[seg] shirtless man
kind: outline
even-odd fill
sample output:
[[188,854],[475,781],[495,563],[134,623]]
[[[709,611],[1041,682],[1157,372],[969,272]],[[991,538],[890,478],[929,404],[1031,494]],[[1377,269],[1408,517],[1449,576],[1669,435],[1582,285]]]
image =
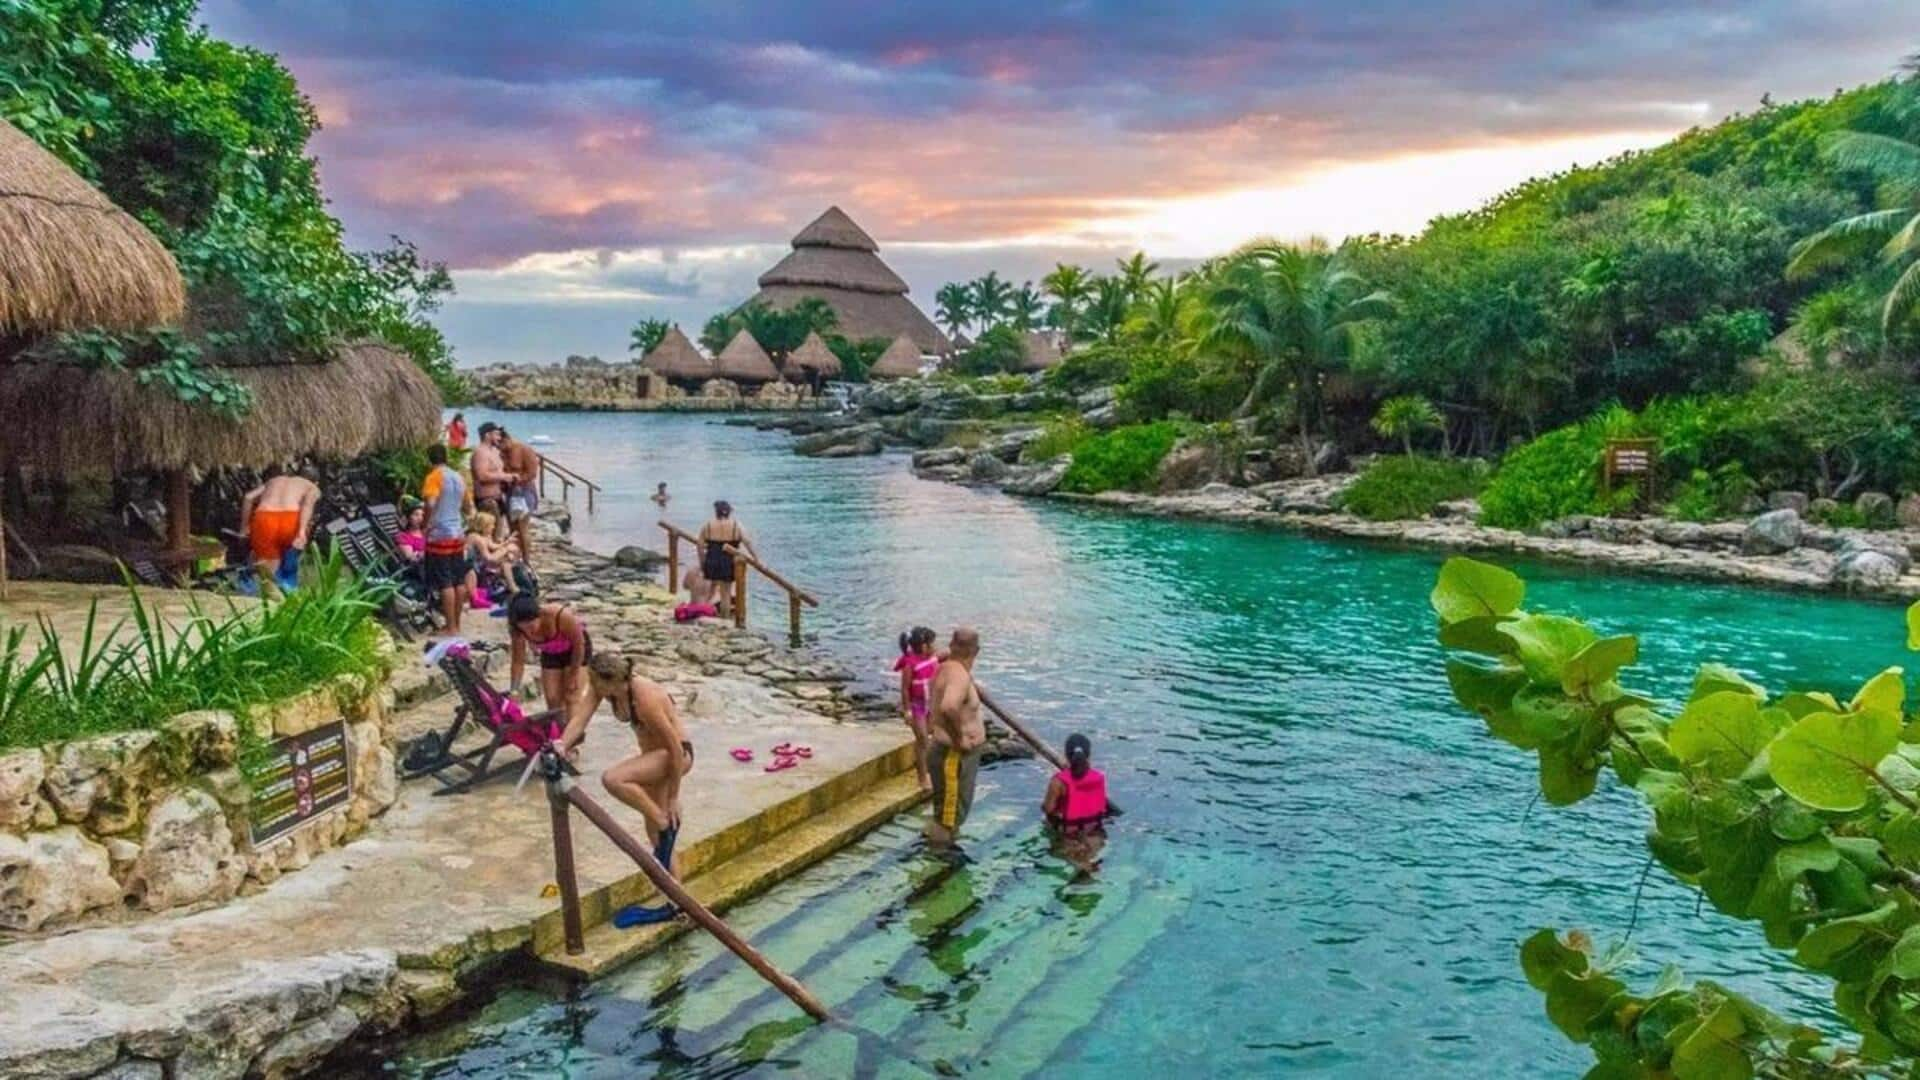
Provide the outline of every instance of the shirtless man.
[[263,591],[289,591],[297,586],[299,562],[307,543],[313,515],[320,493],[318,485],[305,476],[275,468],[268,470],[266,479],[243,497],[240,509],[241,528],[240,536],[248,541],[256,574]]
[[970,627],[960,627],[951,634],[947,656],[933,679],[929,694],[932,709],[929,728],[933,744],[927,760],[932,782],[932,817],[926,834],[935,847],[951,847],[970,810],[986,731],[981,717],[981,703],[971,675],[980,645],[978,632]]
[[495,423],[488,422],[481,425],[478,432],[478,440],[471,458],[470,467],[474,483],[473,497],[475,511],[493,514],[496,522],[495,540],[504,539],[507,529],[505,491],[515,478],[505,466],[501,449],[504,433]]
[[541,457],[531,446],[514,438],[504,429],[500,429],[501,449],[507,473],[512,478],[506,489],[506,509],[512,532],[519,542],[522,559],[531,565],[531,545],[530,528],[531,514],[538,504],[538,484],[541,468]]
[[638,751],[608,768],[601,776],[606,792],[641,813],[656,857],[669,872],[673,872],[673,850],[680,826],[680,785],[693,765],[693,749],[670,696],[659,684],[634,672],[631,660],[608,651],[595,656],[588,665],[588,686],[571,703],[569,721],[558,746],[570,758],[584,737],[590,719],[602,700],[608,703],[614,716],[633,731]]

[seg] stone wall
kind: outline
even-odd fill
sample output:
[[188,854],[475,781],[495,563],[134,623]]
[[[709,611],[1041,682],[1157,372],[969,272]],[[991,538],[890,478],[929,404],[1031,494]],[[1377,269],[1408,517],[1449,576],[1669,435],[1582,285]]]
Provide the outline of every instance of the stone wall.
[[668,385],[636,364],[577,360],[562,366],[498,365],[474,369],[465,373],[480,403],[500,408],[550,410],[623,411],[690,411],[791,410],[820,407],[803,387],[779,381],[747,390],[726,379],[711,379],[694,394]]
[[230,713],[204,710],[175,716],[157,728],[90,737],[0,754],[0,931],[29,932],[181,906],[221,902],[307,865],[315,854],[358,836],[399,794],[389,717],[394,695],[385,678],[344,676],[275,706],[252,710],[249,720],[265,740],[297,734],[345,719],[352,798],[257,849],[251,844],[248,785],[238,766],[243,721]]

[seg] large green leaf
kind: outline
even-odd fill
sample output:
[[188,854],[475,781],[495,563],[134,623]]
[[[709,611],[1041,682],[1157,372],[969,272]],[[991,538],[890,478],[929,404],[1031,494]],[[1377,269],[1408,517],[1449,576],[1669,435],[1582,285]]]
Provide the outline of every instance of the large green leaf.
[[1511,640],[1497,633],[1497,628],[1512,616],[1480,615],[1441,624],[1437,639],[1445,647],[1459,649],[1495,656],[1509,656],[1515,651]]
[[1905,696],[1903,669],[1893,665],[1866,681],[1849,704],[1849,712],[1878,712],[1900,717],[1903,712]]
[[1670,1069],[1676,1080],[1749,1080],[1754,1074],[1752,1062],[1741,1041],[1747,1027],[1737,1008],[1731,1004],[1722,1004],[1704,1019],[1674,1049]]
[[1431,604],[1443,622],[1449,623],[1478,616],[1505,616],[1517,611],[1524,597],[1525,585],[1518,576],[1502,568],[1463,557],[1452,557],[1444,563],[1430,597]]
[[1785,793],[1816,809],[1845,812],[1864,807],[1876,765],[1897,747],[1901,725],[1898,717],[1881,712],[1845,713],[1819,712],[1802,717],[1773,739],[1767,748],[1769,773]]
[[1495,736],[1524,749],[1533,749],[1538,745],[1518,726],[1513,709],[1515,694],[1528,684],[1525,674],[1517,668],[1490,668],[1460,659],[1449,659],[1446,664],[1447,676],[1456,698],[1462,705],[1482,718]]
[[1805,966],[1818,969],[1828,966],[1859,942],[1866,933],[1886,923],[1898,910],[1896,903],[1888,903],[1870,912],[1831,920],[1812,929],[1802,938],[1796,950],[1796,959]]
[[1689,699],[1697,699],[1713,693],[1725,691],[1738,691],[1763,700],[1766,696],[1765,690],[1731,667],[1717,663],[1706,663],[1697,670]]
[[1536,990],[1545,990],[1555,976],[1563,972],[1584,973],[1590,964],[1586,953],[1567,944],[1551,929],[1540,929],[1523,942],[1520,951],[1521,967],[1527,980]]
[[1906,613],[1906,620],[1908,632],[1907,647],[1911,650],[1920,650],[1920,601],[1909,606]]
[[1609,1014],[1609,1004],[1626,989],[1620,981],[1597,971],[1590,971],[1580,975],[1564,972],[1555,975],[1545,989],[1547,1016],[1571,1040],[1581,1043],[1587,1042],[1595,1025],[1604,1021]]
[[1613,680],[1620,669],[1634,662],[1638,654],[1637,638],[1630,636],[1616,636],[1595,641],[1579,651],[1566,663],[1562,673],[1562,686],[1566,693],[1575,695],[1586,694],[1595,687]]
[[1690,701],[1668,729],[1668,746],[1679,760],[1689,764],[1703,764],[1713,775],[1729,779],[1739,777],[1777,734],[1782,714],[1775,710],[1763,710],[1758,700],[1744,692],[1724,689]]
[[1552,805],[1572,805],[1592,794],[1596,787],[1599,762],[1579,745],[1581,740],[1576,736],[1539,748],[1540,782],[1543,796]]
[[1560,686],[1567,666],[1577,654],[1595,642],[1597,635],[1583,623],[1565,616],[1529,614],[1501,625],[1497,631],[1514,642],[1518,656],[1529,677],[1536,683],[1549,686]]

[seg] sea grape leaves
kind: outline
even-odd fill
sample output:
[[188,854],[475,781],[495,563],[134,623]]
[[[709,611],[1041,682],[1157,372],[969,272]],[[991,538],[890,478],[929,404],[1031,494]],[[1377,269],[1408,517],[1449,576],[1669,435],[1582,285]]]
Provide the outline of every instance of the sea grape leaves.
[[1907,608],[1906,621],[1908,633],[1907,646],[1910,650],[1920,650],[1920,601]]
[[1897,717],[1902,715],[1905,696],[1903,669],[1895,665],[1884,670],[1864,684],[1849,704],[1849,711],[1858,712],[1869,711],[1887,713]]
[[1890,902],[1869,912],[1830,920],[1810,930],[1800,941],[1796,950],[1796,958],[1802,964],[1813,969],[1826,969],[1833,965],[1849,950],[1856,946],[1868,932],[1886,923],[1897,912],[1897,905]]
[[1731,667],[1717,663],[1708,663],[1700,666],[1696,673],[1689,700],[1694,700],[1713,693],[1727,691],[1740,692],[1764,701],[1766,695],[1765,690]]
[[1668,746],[1682,763],[1703,764],[1715,776],[1730,780],[1741,775],[1778,732],[1781,715],[1777,710],[1764,710],[1754,697],[1742,691],[1718,691],[1691,700],[1674,720],[1668,731]]
[[1514,642],[1518,657],[1529,678],[1540,685],[1559,686],[1569,662],[1584,649],[1595,642],[1597,634],[1578,620],[1556,615],[1528,614],[1502,624],[1497,631]]
[[1614,679],[1620,669],[1634,662],[1638,654],[1637,638],[1630,636],[1616,636],[1595,641],[1579,651],[1564,666],[1561,677],[1562,687],[1568,695],[1585,695],[1594,688]]
[[1723,1003],[1698,1024],[1675,1046],[1671,1062],[1671,1070],[1676,1080],[1749,1080],[1754,1075],[1752,1061],[1740,1042],[1746,1033],[1746,1023],[1735,1005]]
[[1876,711],[1856,713],[1813,712],[1801,718],[1779,734],[1768,747],[1769,773],[1785,793],[1815,809],[1844,812],[1864,807],[1876,765],[1897,747],[1901,726],[1898,716]]
[[1429,600],[1444,624],[1480,616],[1505,616],[1517,611],[1524,597],[1525,585],[1518,576],[1502,568],[1463,557],[1452,557],[1444,562]]
[[1501,624],[1509,620],[1511,616],[1480,615],[1443,623],[1438,633],[1438,641],[1445,647],[1465,650],[1493,656],[1510,656],[1514,651],[1513,641],[1495,632]]
[[1490,668],[1458,659],[1450,659],[1446,666],[1447,676],[1457,700],[1465,707],[1482,718],[1495,736],[1523,749],[1533,749],[1537,745],[1527,739],[1515,720],[1513,706],[1515,695],[1528,683],[1524,673],[1515,668]]

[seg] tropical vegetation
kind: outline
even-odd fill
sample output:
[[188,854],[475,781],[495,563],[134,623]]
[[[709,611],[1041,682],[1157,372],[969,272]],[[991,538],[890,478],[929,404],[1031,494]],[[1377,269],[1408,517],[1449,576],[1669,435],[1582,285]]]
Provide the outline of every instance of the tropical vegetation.
[[[1543,929],[1518,947],[1520,966],[1562,1035],[1592,1050],[1595,1077],[1672,1077],[1690,1080],[1912,1076],[1920,1065],[1920,725],[1909,710],[1903,670],[1889,667],[1853,691],[1767,689],[1721,663],[1700,666],[1684,702],[1663,704],[1622,684],[1639,653],[1635,636],[1603,636],[1575,618],[1524,610],[1525,584],[1501,568],[1457,557],[1444,564],[1431,596],[1453,695],[1495,738],[1537,759],[1539,793],[1553,807],[1579,803],[1595,793],[1603,772],[1644,800],[1652,816],[1645,837],[1649,860],[1729,917],[1755,924],[1771,952],[1829,986],[1838,1021],[1787,1019],[1717,981],[1689,981],[1673,967],[1642,989],[1628,984],[1625,942],[1602,950],[1584,934]],[[1920,604],[1907,612],[1908,646],[1920,649]]]
[[195,333],[81,334],[42,345],[43,350],[89,362],[134,365],[181,396],[236,413],[248,407],[244,393],[207,360],[214,357],[256,361],[323,356],[343,340],[378,337],[404,350],[456,401],[463,392],[449,346],[429,318],[453,286],[446,270],[397,237],[382,251],[350,251],[339,222],[328,213],[307,143],[320,124],[317,113],[287,70],[269,53],[223,42],[196,25],[197,0],[0,0],[0,115],[51,151],[153,230],[174,254],[190,289]]

